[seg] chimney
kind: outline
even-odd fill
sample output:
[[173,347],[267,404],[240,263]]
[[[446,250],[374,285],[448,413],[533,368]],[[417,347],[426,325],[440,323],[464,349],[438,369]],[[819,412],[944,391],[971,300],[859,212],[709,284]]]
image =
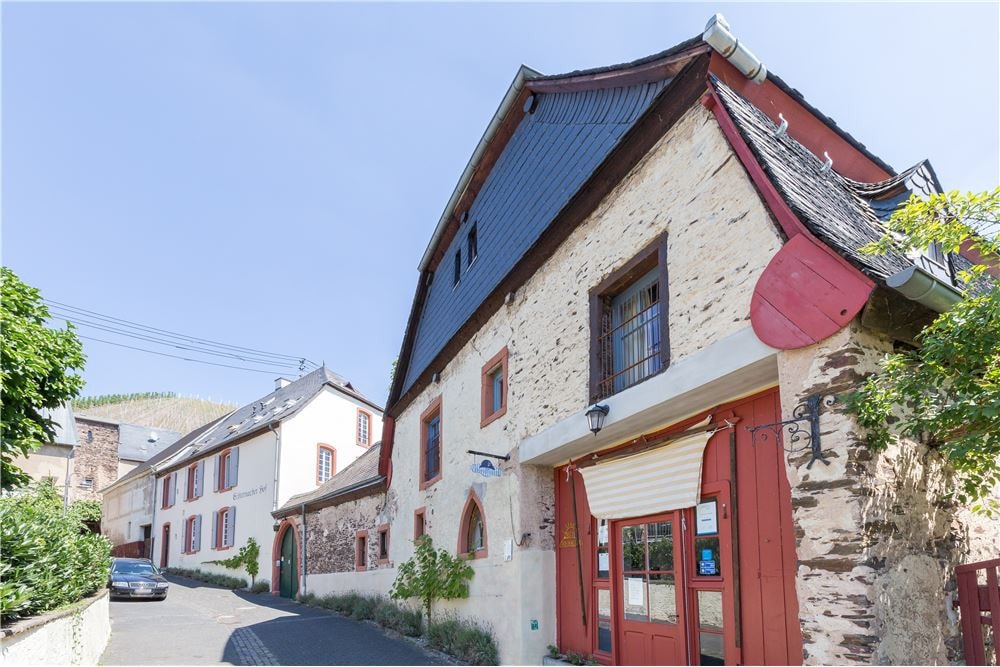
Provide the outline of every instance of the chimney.
[[290,384],[291,384],[291,380],[283,377],[279,377],[275,379],[275,389],[277,390],[282,388]]

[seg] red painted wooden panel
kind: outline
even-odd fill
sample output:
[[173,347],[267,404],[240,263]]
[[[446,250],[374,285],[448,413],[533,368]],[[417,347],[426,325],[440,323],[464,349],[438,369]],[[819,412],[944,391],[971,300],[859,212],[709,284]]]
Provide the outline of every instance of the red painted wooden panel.
[[[736,492],[739,509],[739,541],[741,594],[742,664],[802,664],[802,641],[795,584],[797,566],[789,484],[785,473],[783,450],[775,443],[754,446],[746,426],[774,422],[781,419],[778,391],[774,389],[717,408],[719,413],[731,410],[740,420],[736,427]],[[561,649],[588,653],[592,652],[594,619],[588,617],[588,629],[584,628],[581,620],[575,549],[558,547],[565,524],[573,520],[569,484],[566,480],[565,467],[555,471],[556,497],[557,589],[558,642]],[[729,461],[729,431],[724,429],[709,440],[703,466],[703,485],[730,482]],[[591,520],[584,487],[577,473],[577,512],[580,520],[586,591],[590,603],[593,538],[589,529]],[[641,662],[641,655],[629,652],[628,640],[616,648],[619,661]],[[621,586],[614,577],[611,585]],[[644,647],[631,647],[641,653]],[[730,624],[727,633],[734,631]]]
[[830,251],[802,234],[793,237],[776,253],[757,281],[751,303],[751,323],[758,338],[767,344],[779,349],[797,349],[820,341],[834,334],[848,324],[864,306],[874,286],[872,282],[856,270],[845,266],[830,255]]

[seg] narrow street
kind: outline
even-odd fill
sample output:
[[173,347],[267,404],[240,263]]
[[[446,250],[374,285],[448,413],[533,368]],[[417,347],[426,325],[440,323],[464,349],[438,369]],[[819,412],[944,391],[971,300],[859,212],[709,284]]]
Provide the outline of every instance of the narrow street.
[[170,577],[171,585],[166,601],[111,601],[112,635],[101,661],[105,665],[201,665],[222,664],[245,665],[406,665],[440,664],[436,659],[408,641],[389,637],[376,627],[269,595],[257,595],[217,588],[189,580]]

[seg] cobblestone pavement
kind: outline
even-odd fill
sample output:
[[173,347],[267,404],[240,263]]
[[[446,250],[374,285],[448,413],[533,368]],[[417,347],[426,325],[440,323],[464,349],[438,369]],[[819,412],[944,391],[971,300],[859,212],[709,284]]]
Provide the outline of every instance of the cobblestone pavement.
[[111,601],[112,636],[100,662],[104,665],[405,665],[442,664],[409,641],[389,637],[376,627],[275,597],[234,592],[171,576],[171,586],[166,601]]

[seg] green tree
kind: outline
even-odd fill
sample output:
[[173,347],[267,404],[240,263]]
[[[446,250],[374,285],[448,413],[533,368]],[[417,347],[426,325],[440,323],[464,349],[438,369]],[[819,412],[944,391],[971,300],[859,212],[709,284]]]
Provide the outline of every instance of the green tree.
[[418,598],[425,611],[428,628],[432,619],[432,605],[435,600],[467,598],[469,594],[468,584],[475,572],[466,560],[453,556],[443,549],[435,550],[430,536],[424,535],[417,539],[414,555],[399,567],[396,578],[390,591],[390,596],[395,599]]
[[999,266],[1000,248],[995,237],[1000,228],[1000,187],[992,192],[961,194],[957,192],[938,194],[922,200],[914,196],[890,218],[884,238],[861,249],[874,254],[922,249],[938,242],[946,253],[962,251],[975,256],[973,265],[959,274],[965,284],[964,299],[939,316],[916,337],[917,347],[887,355],[880,363],[878,370],[867,378],[856,393],[848,397],[848,407],[866,429],[869,445],[879,451],[902,437],[919,440],[937,448],[956,473],[957,486],[951,495],[960,503],[971,504],[974,511],[990,513],[998,509],[997,500],[988,494],[1000,481],[1000,286],[984,274],[990,266]]
[[0,377],[2,381],[2,417],[0,443],[0,476],[5,490],[28,483],[31,479],[12,462],[15,458],[26,455],[43,444],[54,440],[53,422],[42,415],[41,410],[56,408],[79,394],[84,384],[83,378],[72,370],[82,369],[85,360],[80,342],[69,324],[65,330],[46,327],[49,312],[42,302],[39,291],[25,284],[8,267],[0,267]]

